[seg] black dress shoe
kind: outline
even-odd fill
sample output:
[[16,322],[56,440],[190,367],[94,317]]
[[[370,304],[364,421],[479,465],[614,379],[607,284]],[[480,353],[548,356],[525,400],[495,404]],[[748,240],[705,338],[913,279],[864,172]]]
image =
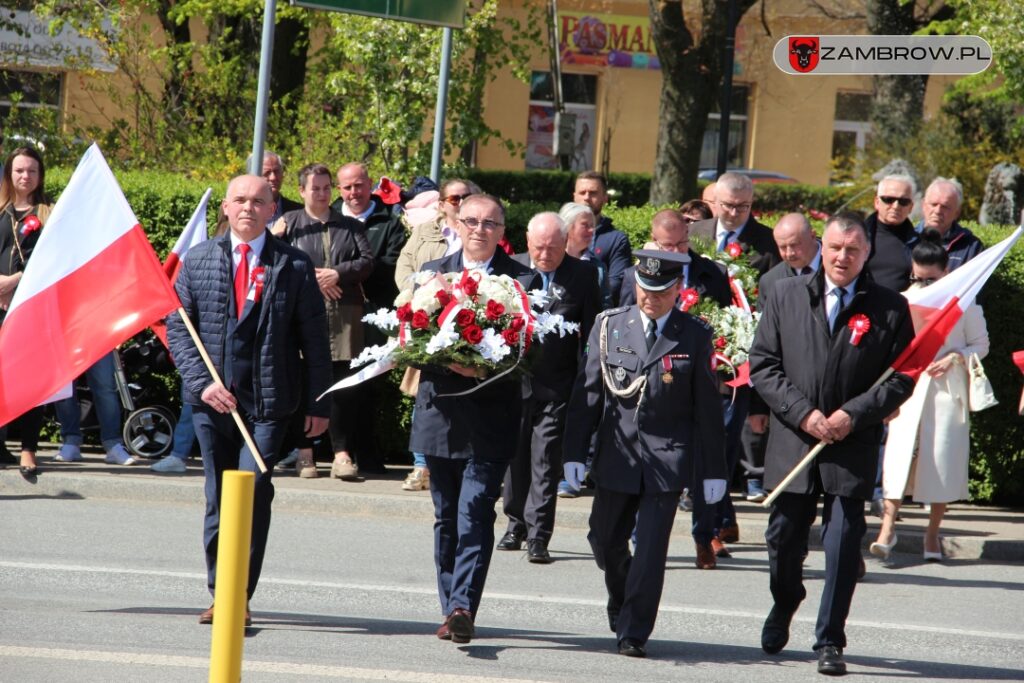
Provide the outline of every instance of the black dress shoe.
[[532,563],[547,564],[552,563],[552,559],[547,549],[547,544],[544,540],[538,539],[532,539],[527,542],[528,561]]
[[39,470],[37,466],[28,467],[24,466],[20,466],[19,469],[21,475],[25,478],[32,478],[37,475]]
[[469,643],[475,634],[475,629],[472,615],[468,610],[457,608],[448,616],[447,623],[448,631],[452,642],[460,644]]
[[497,550],[516,551],[521,550],[524,539],[524,535],[520,533],[509,531],[503,535],[496,545]]
[[773,606],[763,626],[761,638],[762,648],[767,654],[776,654],[784,648],[788,641],[790,624],[793,616],[793,612],[786,612],[777,606]]
[[842,653],[842,649],[831,645],[827,645],[819,649],[818,672],[827,675],[841,676],[847,674],[847,668]]
[[642,658],[646,656],[646,651],[644,645],[638,641],[630,638],[625,638],[618,642],[618,653],[625,656]]

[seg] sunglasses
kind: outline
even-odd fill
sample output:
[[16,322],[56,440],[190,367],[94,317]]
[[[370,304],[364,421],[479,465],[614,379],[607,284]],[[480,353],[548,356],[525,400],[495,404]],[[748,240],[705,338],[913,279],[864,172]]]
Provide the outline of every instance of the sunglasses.
[[905,197],[879,196],[880,201],[887,205],[891,205],[895,203],[902,207],[906,207],[912,204],[912,199]]
[[927,287],[936,282],[938,278],[919,278],[911,276],[909,282],[913,284],[919,283]]
[[461,195],[454,194],[453,195],[449,195],[443,198],[444,202],[450,205],[455,206],[459,205],[461,201],[471,195],[467,194]]

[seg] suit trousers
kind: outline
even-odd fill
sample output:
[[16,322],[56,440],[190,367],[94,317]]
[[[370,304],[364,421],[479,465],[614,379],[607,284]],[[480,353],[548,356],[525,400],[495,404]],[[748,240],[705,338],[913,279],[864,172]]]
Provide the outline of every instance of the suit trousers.
[[[598,567],[604,571],[606,587],[609,595],[607,609],[611,621],[616,623],[617,640],[629,638],[645,643],[653,630],[662,592],[670,535],[681,492],[644,493],[634,494],[612,491],[598,485],[592,508],[588,538]],[[635,556],[630,555],[628,542],[635,527]]]
[[553,531],[557,498],[557,488],[562,472],[562,439],[565,426],[567,403],[563,401],[541,401],[531,398],[524,403],[519,451],[510,464],[505,477],[503,510],[508,519],[508,531],[549,543]]
[[[845,624],[856,585],[861,553],[861,543],[866,530],[863,499],[825,494],[822,515],[822,540],[826,561],[824,586],[817,620],[815,650],[828,645],[846,648]],[[794,612],[807,594],[803,585],[802,566],[810,528],[815,518],[818,495],[782,493],[776,500],[771,511],[766,538],[769,556],[770,587],[776,607],[788,613]]]
[[692,535],[697,543],[707,545],[720,529],[736,525],[736,514],[729,492],[733,475],[741,455],[741,437],[749,408],[750,389],[741,387],[737,390],[734,401],[732,395],[722,397],[726,442],[726,462],[727,470],[726,495],[715,505],[707,505],[703,498],[703,485],[701,481],[697,481],[692,485],[690,493],[693,502],[692,519]]
[[466,609],[476,617],[494,547],[495,506],[508,462],[482,460],[445,458],[426,455],[427,465],[430,471],[430,487],[435,513],[434,531],[436,572],[442,614],[447,617],[456,608]]
[[205,480],[206,508],[204,526],[204,544],[208,574],[208,586],[212,595],[215,586],[222,485],[222,476],[225,470],[252,471],[255,475],[251,546],[247,590],[247,596],[251,598],[257,585],[261,571],[271,518],[271,504],[275,493],[271,479],[274,465],[280,454],[280,448],[288,431],[289,420],[266,421],[253,419],[243,414],[243,418],[268,468],[267,473],[261,473],[250,450],[246,445],[231,415],[219,413],[205,405],[193,407],[193,421],[202,456]]

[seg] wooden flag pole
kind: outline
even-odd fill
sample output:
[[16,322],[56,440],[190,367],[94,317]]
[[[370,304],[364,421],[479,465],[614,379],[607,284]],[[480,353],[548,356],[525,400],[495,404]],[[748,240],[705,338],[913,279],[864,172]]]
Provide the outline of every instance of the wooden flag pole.
[[[183,308],[179,307],[177,311],[183,321],[207,368],[216,383],[223,384],[221,379],[198,334],[191,321]],[[261,473],[267,473],[267,467],[256,445],[236,408],[232,408],[230,412],[246,444],[249,448]]]

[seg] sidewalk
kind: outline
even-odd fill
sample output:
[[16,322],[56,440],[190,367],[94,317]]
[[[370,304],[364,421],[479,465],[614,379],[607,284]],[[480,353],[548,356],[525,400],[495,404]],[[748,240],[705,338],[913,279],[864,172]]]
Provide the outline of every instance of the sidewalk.
[[[102,453],[88,452],[80,463],[54,463],[55,447],[42,445],[38,457],[40,473],[33,483],[22,478],[16,465],[0,470],[0,500],[14,500],[26,496],[116,499],[196,504],[196,514],[202,514],[203,474],[198,458],[190,459],[186,475],[163,475],[151,472],[148,461],[129,467],[104,464]],[[389,467],[388,475],[374,475],[365,482],[353,483],[329,479],[329,465],[318,462],[321,477],[314,480],[297,478],[290,469],[275,476],[275,509],[334,515],[383,515],[425,520],[432,520],[432,505],[428,491],[408,492],[399,489],[409,467]],[[981,559],[1003,561],[1024,561],[1024,510],[955,504],[949,508],[943,526],[943,550],[950,559]],[[917,503],[902,507],[897,553],[920,557],[927,514]],[[741,543],[763,544],[769,513],[758,504],[749,503],[734,491]],[[577,499],[559,499],[557,517],[558,528],[586,530],[592,498],[586,493]],[[689,531],[689,514],[680,514],[672,534],[685,537]],[[875,538],[879,519],[869,515],[865,547]],[[818,535],[812,530],[811,542],[814,546]],[[499,504],[499,526],[504,521]]]

